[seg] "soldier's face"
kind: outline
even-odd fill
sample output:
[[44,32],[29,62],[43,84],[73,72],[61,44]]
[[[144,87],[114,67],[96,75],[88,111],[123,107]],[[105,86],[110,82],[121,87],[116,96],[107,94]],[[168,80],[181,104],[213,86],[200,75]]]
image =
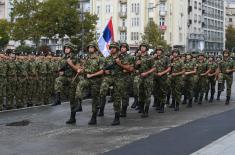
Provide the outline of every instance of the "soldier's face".
[[224,57],[228,57],[229,55],[226,51],[224,54]]
[[69,54],[71,51],[71,49],[67,47],[65,49],[65,54]]
[[127,48],[123,46],[121,48],[121,53],[126,53],[127,52]]
[[156,52],[157,56],[161,56],[162,55],[162,51],[161,50],[157,50]]
[[90,54],[91,53],[94,53],[95,52],[95,48],[91,46],[90,46],[88,50]]
[[172,54],[175,59],[178,55],[178,54],[179,53],[175,52]]
[[144,52],[142,53],[146,52],[147,48],[145,46],[141,46],[141,52]]
[[117,53],[117,49],[113,47],[110,49],[110,53],[112,54],[116,54]]
[[191,60],[191,55],[187,55],[186,58],[186,60]]

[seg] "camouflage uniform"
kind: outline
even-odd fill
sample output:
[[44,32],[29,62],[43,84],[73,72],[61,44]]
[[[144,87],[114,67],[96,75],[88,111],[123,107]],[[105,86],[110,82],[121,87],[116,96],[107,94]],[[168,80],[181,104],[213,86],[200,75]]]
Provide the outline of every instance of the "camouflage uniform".
[[7,95],[7,102],[6,107],[9,111],[9,109],[13,109],[14,107],[14,98],[16,94],[17,82],[17,68],[15,60],[11,60],[7,61],[7,88],[6,93],[7,91],[6,97]]
[[140,58],[141,63],[140,65],[136,65],[135,67],[138,71],[139,73],[138,77],[137,75],[134,80],[136,89],[138,90],[139,101],[141,108],[141,110],[143,113],[142,117],[148,117],[148,113],[151,100],[151,96],[153,84],[153,78],[152,74],[151,74],[146,77],[141,77],[140,78],[140,74],[145,72],[153,68],[154,66],[153,58],[146,53],[146,54],[141,56]]
[[93,113],[97,113],[97,108],[99,105],[99,95],[100,87],[102,80],[102,76],[99,76],[91,78],[88,79],[86,76],[88,74],[92,74],[103,69],[103,65],[104,61],[102,57],[93,55],[89,55],[88,58],[83,65],[84,69],[85,76],[84,80],[81,80],[78,84],[76,90],[76,98],[80,99],[81,100],[83,99],[84,95],[83,93],[86,88],[90,88],[91,89],[92,101],[92,111]]
[[[176,99],[175,100],[176,105],[175,107],[175,111],[178,111],[179,109],[179,105],[181,102],[181,98],[182,82],[182,75],[177,75],[179,76],[171,76],[170,78],[170,82],[172,94],[172,98]],[[177,58],[178,59],[173,60],[173,61],[170,66],[171,66],[171,73],[176,73],[180,72],[184,70],[184,65],[181,60]]]
[[6,77],[7,73],[7,65],[5,61],[1,58],[0,62],[0,66],[1,70],[0,71],[0,111],[4,110],[3,109],[4,98],[6,95],[6,91],[7,79],[7,75]]
[[[158,112],[163,113],[164,111],[165,104],[166,102],[167,90],[168,86],[167,83],[167,74],[164,75],[160,77],[159,77],[155,75],[154,77],[153,84],[153,89],[154,101],[156,105],[156,110],[161,110]],[[166,57],[162,55],[163,56],[158,57],[154,59],[154,66],[156,69],[156,73],[159,73],[165,71],[169,66],[170,68],[170,62],[169,58]]]
[[[214,98],[215,91],[216,79],[216,75],[208,77],[208,81],[211,95],[209,102],[212,102]],[[210,69],[211,69],[210,73],[208,74],[213,74],[217,72],[218,65],[214,62],[212,62],[208,64]]]
[[207,80],[207,76],[201,76],[201,74],[203,74],[207,72],[209,68],[208,65],[209,64],[205,61],[201,63],[199,62],[198,61],[197,67],[197,71],[198,79],[196,83],[197,87],[197,93],[196,98],[200,97],[199,98],[199,100],[198,104],[202,104],[202,100],[205,92],[206,90]]
[[[191,75],[185,75],[184,78],[184,82],[185,94],[186,104],[188,99],[189,100],[188,105],[188,107],[191,107],[192,106],[193,94],[194,92],[193,91],[195,83],[194,80],[194,74],[189,74]],[[185,72],[190,72],[194,71],[194,70],[196,67],[196,63],[190,60],[186,60],[184,67],[185,65]]]
[[[230,59],[230,57],[227,59],[223,59],[221,63],[220,64],[219,69],[220,67],[220,71],[222,74],[221,76],[222,84],[224,84],[226,80],[226,87],[227,91],[226,93],[227,99],[226,104],[229,104],[230,96],[231,98],[231,89],[233,81],[233,72],[227,73],[226,70],[228,69],[232,70],[230,69],[234,69],[234,63],[232,59]],[[223,87],[221,86],[218,91],[221,92],[223,91]]]

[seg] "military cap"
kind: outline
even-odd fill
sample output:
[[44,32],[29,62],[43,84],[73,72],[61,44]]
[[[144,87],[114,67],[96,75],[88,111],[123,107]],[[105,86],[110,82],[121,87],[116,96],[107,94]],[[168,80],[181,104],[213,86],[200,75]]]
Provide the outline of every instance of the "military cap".
[[75,51],[76,47],[75,45],[70,42],[67,42],[64,46],[64,50],[66,47],[72,49],[70,50]]
[[120,44],[120,49],[122,47],[126,47],[128,52],[129,50],[129,45],[126,43],[124,42]]
[[227,49],[226,48],[223,52],[224,53],[222,54],[227,53],[230,55],[230,51]]
[[118,43],[116,42],[112,42],[109,47],[109,49],[114,48],[118,49],[119,51],[120,48]]
[[143,42],[143,44],[142,42],[139,46],[139,48],[140,50],[142,46],[146,47],[148,52],[149,48],[149,45],[148,44]]
[[87,46],[87,52],[89,48],[89,47],[93,47],[97,50],[95,51],[98,51],[98,47],[96,42],[90,42]]
[[199,52],[198,57],[201,56],[205,57],[205,53],[200,53]]
[[178,49],[173,49],[171,53],[174,54],[172,53],[177,53],[179,56],[180,52]]

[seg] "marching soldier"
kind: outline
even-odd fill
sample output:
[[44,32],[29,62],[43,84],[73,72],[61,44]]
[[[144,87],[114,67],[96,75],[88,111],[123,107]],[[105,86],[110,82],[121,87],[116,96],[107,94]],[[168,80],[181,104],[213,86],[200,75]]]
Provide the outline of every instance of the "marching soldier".
[[98,54],[98,48],[96,44],[97,43],[92,42],[87,46],[88,56],[83,65],[83,69],[82,72],[84,75],[84,80],[79,81],[79,82],[76,89],[76,100],[79,100],[77,101],[82,102],[83,97],[83,93],[86,88],[90,88],[91,89],[92,103],[92,115],[91,119],[88,124],[91,125],[96,125],[97,123],[97,107],[100,106],[99,101],[99,96],[100,86],[102,82],[102,79],[104,59],[100,56]]
[[154,101],[155,103],[157,98],[158,100],[157,104],[156,102],[156,110],[159,110],[159,113],[164,113],[165,109],[164,111],[166,101],[167,89],[167,75],[170,71],[170,59],[163,55],[164,53],[164,51],[160,45],[158,48],[156,48],[154,55],[154,66],[156,70],[155,70],[154,74],[153,89]]
[[224,50],[223,53],[223,59],[221,63],[220,64],[219,69],[222,74],[222,81],[223,81],[219,87],[218,93],[220,94],[223,90],[223,88],[222,84],[224,84],[226,80],[226,88],[227,90],[226,95],[226,97],[227,95],[225,104],[228,105],[230,103],[231,91],[232,84],[233,80],[233,73],[235,69],[234,68],[234,64],[231,58],[230,57],[230,52],[228,50]]
[[212,103],[214,99],[215,89],[216,82],[216,78],[218,74],[218,66],[215,62],[214,59],[215,58],[211,56],[210,58],[209,56],[209,59],[208,64],[210,69],[211,69],[209,73],[208,74],[208,80],[210,92],[211,94],[209,102]]
[[138,76],[134,77],[138,79],[139,80],[134,79],[139,82],[134,83],[137,84],[137,88],[139,91],[138,97],[139,95],[140,112],[142,112],[142,113],[141,117],[144,118],[148,117],[148,113],[151,100],[151,96],[153,83],[153,78],[152,74],[155,70],[153,62],[153,58],[147,53],[149,49],[148,45],[146,43],[142,43],[139,47],[139,48],[141,52],[140,57],[135,63],[135,67],[138,71]]
[[4,55],[2,54],[0,54],[0,69],[1,67],[0,74],[0,111],[4,110],[3,109],[4,97],[6,96],[6,92],[7,76],[7,65],[4,59]]
[[176,99],[175,100],[174,110],[177,111],[179,111],[179,107],[181,100],[181,96],[182,80],[182,76],[185,72],[184,65],[180,59],[179,55],[179,51],[175,49],[175,50],[172,51],[172,55],[173,57],[171,65],[171,75],[170,79],[172,94],[172,98]]
[[191,54],[187,54],[186,56],[185,67],[184,81],[185,95],[185,101],[184,101],[187,105],[187,99],[188,101],[188,107],[190,108],[192,107],[193,93],[194,83],[195,85],[194,80],[194,76],[196,73],[196,64],[193,60],[192,62],[192,56]]
[[64,84],[68,84],[69,88],[69,99],[71,112],[69,120],[65,123],[68,124],[72,124],[76,123],[76,113],[78,109],[78,104],[75,99],[75,96],[77,84],[79,80],[79,78],[76,78],[76,74],[79,74],[81,71],[81,69],[77,66],[78,62],[76,58],[73,54],[73,53],[75,50],[75,46],[71,43],[66,43],[64,47],[64,51],[65,55],[61,60],[60,64],[61,64],[59,71],[59,76],[60,77],[56,78],[55,85],[56,99],[54,104],[52,105],[57,105],[61,104],[61,100],[60,96],[63,89]]

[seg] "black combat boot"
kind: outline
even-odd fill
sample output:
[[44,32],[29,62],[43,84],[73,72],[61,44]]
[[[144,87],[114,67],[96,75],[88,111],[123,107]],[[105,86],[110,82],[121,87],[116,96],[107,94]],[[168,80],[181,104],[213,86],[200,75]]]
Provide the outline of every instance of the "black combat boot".
[[156,105],[155,108],[156,106],[156,111],[159,111],[161,109],[161,105],[158,99],[156,99],[156,102],[154,99],[154,104]]
[[227,96],[227,98],[225,104],[228,105],[230,104],[230,96]]
[[164,113],[165,111],[165,104],[163,102],[160,107],[160,109],[158,113]]
[[169,105],[170,103],[170,94],[167,94],[167,95],[166,99],[167,97],[166,101],[167,99],[166,104]]
[[95,113],[93,112],[91,119],[88,124],[91,125],[96,125],[97,123],[97,113]]
[[170,106],[168,107],[171,108],[175,108],[175,103],[176,105],[175,100],[176,99],[172,98],[172,102]]
[[145,106],[143,110],[143,112],[141,116],[143,118],[147,118],[148,116],[149,106]]
[[123,105],[122,110],[120,116],[121,117],[126,117],[127,115],[127,110],[128,106],[127,105]]
[[192,108],[192,105],[193,99],[189,99],[188,106],[187,105],[188,108]]
[[73,112],[82,112],[83,111],[82,106],[82,100],[80,99],[76,99],[77,104],[75,108],[74,107]]
[[113,126],[120,125],[120,113],[119,112],[115,112],[115,117],[111,125]]
[[50,106],[54,106],[61,105],[61,96],[60,92],[59,92],[55,94],[55,102]]
[[76,117],[75,119],[76,115],[76,112],[71,112],[70,119],[65,123],[68,124],[75,124],[76,122]]
[[132,105],[131,104],[131,108],[135,109],[137,107],[138,103],[138,97],[135,96],[134,99],[134,101]]
[[100,107],[98,115],[100,117],[104,116],[104,110],[106,102],[106,97],[104,96],[105,97],[100,97]]
[[221,91],[218,91],[217,96],[217,101],[221,100],[220,99]]
[[179,104],[180,103],[176,102],[176,107],[175,105],[174,111],[179,111]]

